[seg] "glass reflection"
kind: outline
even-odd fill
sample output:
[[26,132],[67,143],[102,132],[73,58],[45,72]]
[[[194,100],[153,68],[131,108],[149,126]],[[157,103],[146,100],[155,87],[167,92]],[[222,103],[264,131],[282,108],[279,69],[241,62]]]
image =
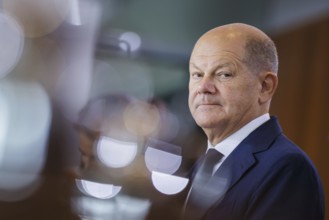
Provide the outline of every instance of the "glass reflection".
[[171,175],[153,171],[152,174],[152,182],[155,188],[160,192],[164,194],[170,195],[179,193],[180,192],[186,187],[190,179],[177,176]]
[[133,161],[137,154],[137,148],[138,150],[137,143],[135,142],[126,142],[113,139],[108,137],[103,136],[98,140],[97,145],[97,155],[101,162],[107,166],[109,167],[116,168],[124,167],[128,165]]
[[165,173],[169,174],[172,174],[178,170],[182,161],[182,157],[178,155],[164,151],[150,147],[148,147],[145,153],[145,162],[147,167],[149,171],[156,171]]
[[120,191],[122,187],[120,186],[115,186],[111,184],[98,183],[96,182],[86,180],[78,179],[76,180],[76,184],[79,190],[86,195],[101,199],[108,199],[113,197],[117,195]]
[[181,152],[181,148],[178,146],[161,141],[153,139],[149,139],[145,153],[145,162],[147,167],[150,172],[154,171],[161,172],[169,174],[172,174],[177,171],[181,164],[182,160]]

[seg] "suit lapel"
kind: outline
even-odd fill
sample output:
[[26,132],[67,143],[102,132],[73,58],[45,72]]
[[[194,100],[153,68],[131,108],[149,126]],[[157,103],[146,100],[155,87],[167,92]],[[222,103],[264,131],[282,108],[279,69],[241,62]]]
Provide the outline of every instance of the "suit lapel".
[[[278,135],[282,133],[281,128],[278,123],[276,117],[271,117],[271,119],[259,127],[240,143],[237,147],[226,159],[210,180],[210,186],[214,186],[220,179],[220,182],[227,182],[225,188],[225,192],[229,191],[234,185],[238,183],[242,176],[256,164],[256,160],[254,156],[255,153],[267,150],[271,145],[271,144]],[[218,202],[223,198],[220,198],[216,201]]]

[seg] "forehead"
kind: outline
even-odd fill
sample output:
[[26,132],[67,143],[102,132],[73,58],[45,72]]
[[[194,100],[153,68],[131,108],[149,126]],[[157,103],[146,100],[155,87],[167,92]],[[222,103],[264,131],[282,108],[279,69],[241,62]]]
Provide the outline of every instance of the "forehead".
[[244,44],[239,41],[236,42],[232,41],[228,41],[221,39],[202,40],[198,42],[195,47],[191,55],[190,60],[190,69],[196,66],[200,68],[234,67],[236,68],[244,63]]
[[211,31],[202,36],[196,43],[191,55],[191,58],[197,57],[204,58],[224,55],[226,54],[235,56],[238,58],[242,59],[244,55],[245,51],[245,38],[244,34],[238,31]]
[[244,53],[245,44],[245,40],[242,36],[231,34],[227,33],[229,34],[213,34],[205,35],[198,40],[194,47],[192,54],[192,56],[210,56],[219,55],[222,53],[231,53],[236,54],[242,56]]

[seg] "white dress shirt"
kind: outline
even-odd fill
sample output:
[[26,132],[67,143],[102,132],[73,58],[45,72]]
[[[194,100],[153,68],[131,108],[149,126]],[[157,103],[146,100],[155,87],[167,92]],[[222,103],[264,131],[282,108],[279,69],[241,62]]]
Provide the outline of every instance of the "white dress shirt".
[[237,131],[232,134],[216,145],[212,146],[210,142],[208,140],[208,146],[207,150],[210,148],[214,148],[222,154],[224,154],[222,158],[214,167],[213,173],[217,170],[224,161],[240,143],[252,132],[261,125],[270,119],[270,117],[268,113],[265,114],[260,116],[251,121],[245,125]]

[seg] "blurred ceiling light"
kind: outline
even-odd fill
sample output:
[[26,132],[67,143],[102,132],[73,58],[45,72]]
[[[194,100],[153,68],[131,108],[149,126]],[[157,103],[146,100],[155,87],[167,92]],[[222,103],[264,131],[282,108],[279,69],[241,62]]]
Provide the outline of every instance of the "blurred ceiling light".
[[147,147],[147,149],[145,152],[145,162],[147,167],[150,172],[155,171],[164,173],[168,174],[172,174],[176,172],[180,166],[182,161],[182,156],[178,155],[168,152],[150,147]]
[[24,37],[23,32],[21,28],[17,22],[11,17],[7,14],[0,11],[0,49],[1,47],[0,54],[0,79],[5,76],[13,69],[20,58],[22,53],[24,42]]
[[62,24],[64,20],[67,16],[70,6],[67,0],[10,0],[3,0],[3,6],[4,10],[15,16],[20,24],[22,25],[26,36],[29,37],[38,37],[43,36],[52,32],[58,28]]
[[111,198],[115,196],[120,192],[122,187],[120,186],[115,186],[111,184],[108,184],[93,182],[92,181],[76,179],[76,184],[79,190],[86,195],[101,199],[107,199]]
[[134,134],[142,136],[147,136],[154,132],[157,128],[159,124],[160,118],[160,114],[158,109],[153,105],[146,103],[147,102],[138,101],[128,105],[124,112],[124,122],[127,129]]
[[155,188],[160,192],[167,195],[171,195],[176,194],[182,191],[187,185],[189,181],[187,178],[180,177],[172,175],[162,173],[153,171],[152,174],[152,182]]
[[140,36],[136,33],[132,32],[125,32],[120,35],[119,40],[121,41],[119,44],[120,48],[125,51],[129,52],[133,52],[138,50],[140,48],[141,44],[141,40]]
[[103,136],[98,140],[97,147],[97,156],[102,163],[109,167],[116,168],[124,167],[130,164],[135,158],[137,154],[137,143],[135,142],[126,142],[113,139],[108,137]]

